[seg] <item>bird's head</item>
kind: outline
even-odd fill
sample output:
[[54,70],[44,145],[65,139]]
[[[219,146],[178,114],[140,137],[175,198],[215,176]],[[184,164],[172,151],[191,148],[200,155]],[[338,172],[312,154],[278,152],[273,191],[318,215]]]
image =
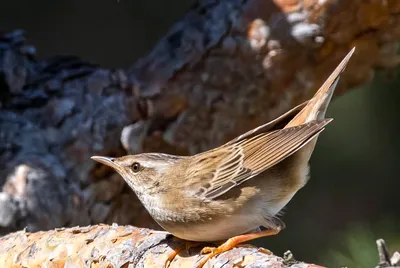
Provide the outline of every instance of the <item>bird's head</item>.
[[174,173],[179,165],[175,165],[184,158],[182,157],[157,153],[143,153],[145,154],[129,155],[117,158],[98,156],[92,156],[91,159],[106,165],[112,168],[119,173],[132,189],[139,195],[145,192],[149,194],[155,191],[160,191],[165,190],[165,188],[168,183],[164,183],[169,177],[174,176]]

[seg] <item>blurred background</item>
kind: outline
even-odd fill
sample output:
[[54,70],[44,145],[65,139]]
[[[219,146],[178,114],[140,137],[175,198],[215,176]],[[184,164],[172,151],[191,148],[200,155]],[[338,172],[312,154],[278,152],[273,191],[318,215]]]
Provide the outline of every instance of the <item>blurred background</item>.
[[[335,99],[328,112],[328,116],[335,119],[321,136],[311,162],[311,180],[292,200],[286,208],[283,219],[288,227],[279,235],[256,242],[281,256],[288,248],[293,252],[295,259],[335,267],[343,266],[354,267],[374,267],[378,262],[375,239],[384,238],[392,251],[400,248],[400,218],[399,177],[400,141],[397,134],[400,129],[400,69],[389,74],[378,74],[371,84],[353,90]],[[106,68],[127,68],[141,56],[145,55],[174,22],[184,15],[192,1],[183,0],[165,1],[160,0],[146,1],[133,1],[121,0],[99,1],[61,0],[57,1],[45,0],[35,1],[21,0],[19,1],[2,1],[0,11],[0,31],[5,32],[17,29],[24,29],[29,43],[36,47],[39,58],[44,58],[55,55],[76,55],[86,61],[100,65]]]

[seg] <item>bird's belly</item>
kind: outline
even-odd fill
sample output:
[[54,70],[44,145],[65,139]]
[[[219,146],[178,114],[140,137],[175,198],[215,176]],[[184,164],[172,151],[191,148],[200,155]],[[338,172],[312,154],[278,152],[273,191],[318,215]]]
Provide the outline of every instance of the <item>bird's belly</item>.
[[231,216],[199,222],[194,222],[182,224],[183,223],[165,223],[159,222],[160,225],[167,231],[179,238],[192,241],[205,242],[210,242],[224,240],[242,234],[259,227],[260,225],[256,219],[254,219],[255,215],[233,215]]

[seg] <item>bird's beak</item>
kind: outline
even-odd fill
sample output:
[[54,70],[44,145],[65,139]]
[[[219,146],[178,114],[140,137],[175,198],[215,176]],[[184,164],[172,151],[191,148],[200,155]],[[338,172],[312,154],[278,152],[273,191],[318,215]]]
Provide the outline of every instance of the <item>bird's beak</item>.
[[90,158],[98,162],[108,166],[116,170],[120,169],[119,168],[119,165],[113,161],[116,159],[111,157],[97,156],[93,156]]

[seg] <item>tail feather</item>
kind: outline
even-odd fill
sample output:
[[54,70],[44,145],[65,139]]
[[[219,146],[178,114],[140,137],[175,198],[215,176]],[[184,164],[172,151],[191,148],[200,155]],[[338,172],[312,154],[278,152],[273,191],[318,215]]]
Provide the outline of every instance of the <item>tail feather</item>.
[[325,114],[337,84],[339,80],[340,76],[345,69],[351,57],[355,50],[354,47],[346,56],[331,74],[309,102],[285,127],[286,128],[295,126],[307,123],[314,120],[321,120],[325,118]]

